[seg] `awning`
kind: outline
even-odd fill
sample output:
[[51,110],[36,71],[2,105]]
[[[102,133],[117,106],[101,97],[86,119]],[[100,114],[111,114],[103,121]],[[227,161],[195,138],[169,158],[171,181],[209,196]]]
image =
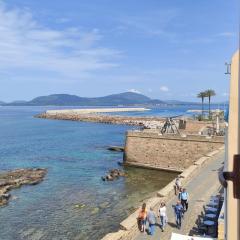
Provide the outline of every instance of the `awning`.
[[202,237],[196,237],[184,235],[179,234],[175,233],[172,233],[171,238],[171,240],[213,240],[216,238]]

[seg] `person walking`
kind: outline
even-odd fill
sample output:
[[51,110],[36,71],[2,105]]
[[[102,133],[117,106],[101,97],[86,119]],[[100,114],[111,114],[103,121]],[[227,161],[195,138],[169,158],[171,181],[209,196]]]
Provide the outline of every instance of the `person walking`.
[[183,188],[183,190],[180,195],[180,200],[182,205],[184,209],[185,212],[186,210],[187,212],[188,208],[189,194],[187,193],[185,188]]
[[155,214],[152,207],[150,207],[150,210],[147,215],[147,220],[149,224],[149,228],[148,231],[149,235],[154,235],[155,230],[156,218]]
[[179,176],[178,176],[175,181],[174,190],[175,188],[175,195],[177,195],[178,194],[181,187],[181,181]]
[[162,231],[163,233],[167,222],[167,210],[166,206],[164,202],[161,202],[159,209],[160,226],[160,227]]
[[146,207],[146,203],[144,203],[143,202],[142,207],[139,213],[138,217],[138,221],[139,227],[141,232],[145,232],[146,223],[147,213]]
[[183,207],[180,201],[177,201],[177,205],[176,203],[174,210],[175,212],[176,224],[178,229],[182,228],[181,227],[183,214]]
[[181,200],[181,193],[183,192],[183,188],[181,186],[178,193],[178,200],[182,201]]

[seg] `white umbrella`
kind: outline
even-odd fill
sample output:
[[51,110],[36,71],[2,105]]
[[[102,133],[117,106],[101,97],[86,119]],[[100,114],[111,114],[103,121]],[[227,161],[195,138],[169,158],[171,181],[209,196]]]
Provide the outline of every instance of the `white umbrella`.
[[202,237],[196,237],[184,235],[175,233],[172,233],[171,238],[171,240],[213,240],[216,238]]

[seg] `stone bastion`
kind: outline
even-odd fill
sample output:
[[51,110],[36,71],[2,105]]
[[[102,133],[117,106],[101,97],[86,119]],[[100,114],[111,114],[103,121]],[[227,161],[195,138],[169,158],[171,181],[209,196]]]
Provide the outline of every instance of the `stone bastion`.
[[213,137],[197,135],[184,135],[170,134],[162,135],[157,131],[139,131],[128,131],[126,134],[125,146],[124,159],[124,164],[133,166],[172,171],[181,172],[185,169],[194,164],[196,160],[202,157],[207,156],[208,153],[220,148],[224,145],[224,137],[216,136]]

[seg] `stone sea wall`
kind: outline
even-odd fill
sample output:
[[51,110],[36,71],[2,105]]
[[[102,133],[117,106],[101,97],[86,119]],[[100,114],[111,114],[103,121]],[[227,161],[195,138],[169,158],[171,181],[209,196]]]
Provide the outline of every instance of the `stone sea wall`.
[[[118,231],[116,232],[110,233],[101,239],[103,240],[130,240],[134,239],[136,234],[139,232],[137,224],[137,217],[141,207],[140,205],[139,208],[133,213],[128,217],[120,223],[120,226]],[[216,154],[223,153],[224,149],[224,146],[221,146],[221,147],[213,151],[208,153],[205,157],[202,157],[195,161],[195,163],[183,171],[180,175],[182,184],[185,185],[189,182],[190,182],[193,177],[196,176],[203,166],[209,162]],[[158,191],[156,196],[149,199],[145,201],[148,207],[156,208],[161,202],[165,202],[167,203],[170,197],[174,196],[174,188],[175,180],[171,182],[166,186],[162,189]]]
[[128,165],[159,169],[164,169],[164,170],[181,172],[185,169],[194,164],[196,160],[221,147],[224,143],[224,137],[209,137],[197,135],[161,135],[156,131],[150,131],[152,132],[144,131],[128,131],[126,135],[125,151],[124,156],[124,163]]

